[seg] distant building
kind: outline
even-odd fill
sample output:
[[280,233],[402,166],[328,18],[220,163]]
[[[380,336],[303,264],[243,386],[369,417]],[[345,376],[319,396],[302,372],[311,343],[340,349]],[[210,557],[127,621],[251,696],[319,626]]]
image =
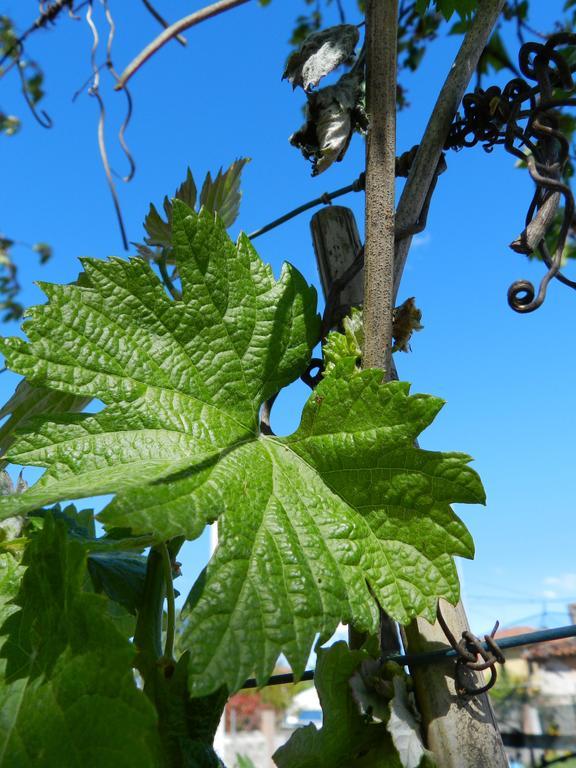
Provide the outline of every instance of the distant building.
[[[576,638],[567,638],[506,650],[506,663],[500,675],[500,684],[491,696],[501,732],[506,733],[521,733],[531,735],[545,734],[562,736],[564,740],[573,738],[574,748],[576,752]],[[499,631],[495,640],[536,631],[533,627],[520,626]],[[528,765],[533,758],[542,756],[542,750],[534,750],[532,755],[522,755]],[[576,605],[570,605],[569,610],[572,622],[576,624]]]

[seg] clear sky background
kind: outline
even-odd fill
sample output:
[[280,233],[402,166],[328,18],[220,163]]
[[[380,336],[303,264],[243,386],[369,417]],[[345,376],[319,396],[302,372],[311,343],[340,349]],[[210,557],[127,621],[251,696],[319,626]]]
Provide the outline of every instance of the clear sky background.
[[[514,159],[498,148],[489,156],[479,147],[447,155],[448,171],[439,180],[426,231],[415,239],[398,298],[416,297],[426,329],[413,337],[412,353],[395,355],[400,378],[412,382],[413,390],[443,397],[448,403],[420,442],[425,449],[467,451],[484,481],[488,499],[487,507],[459,506],[458,511],[475,537],[476,560],[462,562],[463,595],[474,631],[487,631],[498,617],[503,624],[554,625],[567,622],[565,604],[576,599],[574,411],[573,405],[575,292],[554,282],[542,309],[522,317],[508,308],[505,291],[518,277],[538,283],[545,270],[506,247],[520,233],[533,188],[527,173],[514,167]],[[197,180],[244,155],[253,159],[244,172],[241,214],[231,233],[253,230],[302,202],[353,181],[363,168],[363,140],[356,136],[344,161],[317,178],[310,177],[310,166],[288,142],[288,136],[301,125],[304,96],[280,81],[294,17],[305,8],[303,0],[275,0],[265,9],[252,2],[189,31],[187,50],[172,42],[133,78],[134,115],[127,137],[138,166],[134,182],[118,187],[130,241],[143,240],[142,222],[150,201],[160,204],[164,194],[172,194],[190,166]],[[23,131],[12,139],[1,137],[0,228],[6,236],[26,242],[46,241],[54,247],[54,259],[42,269],[26,248],[18,249],[24,302],[28,305],[44,301],[34,279],[66,283],[78,276],[77,256],[123,255],[122,246],[97,149],[97,103],[84,91],[73,104],[71,97],[90,76],[91,35],[85,22],[62,18],[54,29],[33,34],[27,49],[45,68],[47,96],[42,105],[55,121],[52,131],[38,126],[27,112],[13,76],[0,82],[0,108],[23,117]],[[461,38],[443,36],[430,46],[418,74],[401,77],[412,106],[398,116],[398,152],[417,144]],[[318,286],[307,214],[255,241],[260,254],[277,271],[286,259]],[[118,71],[158,33],[158,27],[140,4],[110,0],[117,24],[115,61]],[[116,136],[125,101],[104,74],[108,146],[115,169],[125,172]],[[297,426],[307,388],[297,383],[275,406],[273,427],[285,434]],[[184,547],[184,574],[177,587],[185,594],[208,557],[208,535]],[[562,2],[533,0],[533,25],[546,31],[561,14]],[[27,26],[34,17],[36,3],[1,0],[0,10]],[[158,8],[172,21],[204,4],[157,0]],[[363,228],[363,193],[338,200],[354,209],[361,232]],[[7,372],[0,377],[1,401],[9,397],[19,377]],[[105,19],[96,1],[98,27],[106,34]],[[360,21],[353,2],[348,0],[350,22]],[[19,333],[17,324],[5,324],[4,335]],[[28,481],[38,476],[34,470],[25,470]],[[335,9],[327,23],[338,22]]]

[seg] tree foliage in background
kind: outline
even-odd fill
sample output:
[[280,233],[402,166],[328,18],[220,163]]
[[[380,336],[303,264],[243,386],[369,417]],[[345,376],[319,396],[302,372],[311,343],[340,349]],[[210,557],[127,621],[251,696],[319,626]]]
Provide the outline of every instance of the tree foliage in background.
[[[44,96],[43,84],[44,80],[43,72],[36,62],[23,56],[22,50],[12,20],[3,14],[0,18],[0,58],[3,62],[0,66],[0,79],[13,70],[17,72],[20,79],[22,95],[33,110]],[[18,278],[18,266],[14,256],[14,247],[18,245],[10,238],[0,234],[0,311],[3,321],[17,320],[21,318],[24,308],[18,300],[20,289]],[[15,114],[5,113],[0,107],[0,133],[7,137],[14,137],[20,129],[21,121]],[[37,243],[30,247],[39,255],[40,264],[46,263],[52,254],[50,246],[45,243]]]

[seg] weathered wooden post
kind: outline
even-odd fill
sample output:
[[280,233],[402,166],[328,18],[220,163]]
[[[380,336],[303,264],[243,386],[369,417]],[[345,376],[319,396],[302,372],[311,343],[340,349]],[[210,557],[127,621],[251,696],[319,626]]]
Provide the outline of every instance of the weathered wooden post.
[[[455,689],[454,672],[455,664],[453,659],[440,664],[414,667],[411,671],[414,678],[418,703],[423,719],[425,741],[436,757],[439,768],[506,768],[508,764],[488,695],[484,694],[468,699],[460,699]],[[316,212],[311,221],[311,230],[317,263],[324,294],[327,298],[334,283],[348,271],[358,256],[361,244],[353,212],[348,208],[341,206],[328,206]],[[431,625],[423,619],[417,619],[403,632],[411,653],[448,647],[447,639],[438,623]],[[364,280],[363,269],[359,271],[341,291],[334,307],[334,324],[338,323],[349,311],[351,307],[363,305]],[[459,638],[469,627],[462,602],[455,607],[441,600],[443,614],[454,635]],[[386,647],[395,650],[394,630],[390,621],[385,619]],[[472,685],[479,687],[485,684],[482,673],[470,672]]]
[[[317,264],[324,296],[327,298],[335,282],[344,275],[354,262],[361,248],[361,243],[353,212],[347,207],[330,205],[319,210],[311,219],[311,229]],[[353,306],[361,306],[363,302],[363,270],[361,269],[339,293],[333,311],[334,326],[344,318]]]

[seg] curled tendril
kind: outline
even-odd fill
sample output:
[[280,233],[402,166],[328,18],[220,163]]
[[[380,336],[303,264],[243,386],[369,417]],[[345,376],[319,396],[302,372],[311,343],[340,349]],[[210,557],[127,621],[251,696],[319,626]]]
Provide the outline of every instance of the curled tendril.
[[92,4],[90,1],[86,14],[86,20],[93,37],[93,44],[91,50],[91,64],[93,75],[92,84],[87,92],[97,100],[99,106],[98,135],[98,144],[102,162],[117,218],[123,243],[124,249],[128,251],[128,242],[119,201],[110,166],[105,141],[105,124],[106,114],[105,105],[99,90],[100,80],[100,69],[96,61],[96,54],[99,44],[99,33],[92,17]]
[[533,284],[527,280],[517,280],[509,287],[507,295],[508,301],[511,308],[520,313],[524,313],[532,311],[541,305],[545,296],[539,297],[535,303],[535,289]]
[[[124,177],[117,174],[122,181],[127,182],[131,181],[134,176],[136,169],[135,161],[129,149],[125,139],[125,133],[129,125],[131,118],[133,105],[131,93],[126,86],[123,90],[126,95],[127,109],[126,114],[118,132],[118,139],[129,166],[128,172]],[[106,66],[117,84],[119,80],[119,76],[114,66],[112,56],[112,47],[115,35],[115,23],[111,12],[109,6],[108,0],[101,0],[105,10],[106,17],[109,27],[109,31],[106,49]]]
[[563,53],[563,47],[576,48],[576,34],[564,32],[551,36],[545,43],[529,42],[523,45],[519,53],[519,72],[524,77],[515,77],[503,89],[493,86],[486,90],[478,89],[464,96],[462,104],[463,115],[455,119],[445,148],[460,149],[481,143],[488,153],[497,145],[503,145],[506,151],[526,163],[536,187],[526,218],[526,228],[532,223],[542,207],[555,194],[555,207],[563,197],[564,209],[560,232],[554,254],[550,253],[545,241],[546,229],[542,231],[541,238],[526,253],[537,249],[548,269],[537,290],[529,280],[518,280],[508,289],[508,302],[512,309],[520,313],[532,312],[544,303],[548,285],[553,278],[572,288],[576,288],[576,282],[569,280],[560,272],[562,256],[574,218],[575,203],[571,189],[562,179],[569,157],[569,141],[559,128],[559,107],[576,107],[576,98],[572,95],[576,87],[572,74],[573,68]]
[[[36,121],[44,128],[49,129],[53,128],[53,121],[49,114],[44,110],[37,110],[34,102],[30,96],[26,79],[24,72],[26,68],[30,63],[26,63],[22,60],[23,50],[22,45],[17,46],[18,54],[16,64],[16,69],[19,75],[21,86],[21,92],[31,113]],[[37,71],[37,66],[33,64],[31,66],[36,66]]]

